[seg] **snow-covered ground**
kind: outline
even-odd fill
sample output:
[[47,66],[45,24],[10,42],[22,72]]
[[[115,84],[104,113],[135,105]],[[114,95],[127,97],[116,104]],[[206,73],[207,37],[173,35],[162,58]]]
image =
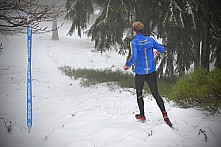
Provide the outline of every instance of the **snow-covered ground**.
[[[169,102],[165,101],[166,108],[171,120],[174,124],[175,130],[164,124],[160,111],[155,102],[151,96],[145,98],[145,108],[147,119],[147,123],[141,123],[135,120],[134,115],[138,110],[136,100],[136,96],[129,92],[118,88],[114,91],[110,91],[108,87],[102,84],[87,88],[81,86],[78,80],[74,80],[62,74],[58,67],[67,65],[76,68],[87,68],[102,69],[106,68],[121,69],[125,61],[125,57],[119,55],[113,51],[101,54],[93,50],[94,43],[84,36],[80,39],[75,35],[71,37],[66,35],[71,25],[69,21],[59,20],[59,23],[64,22],[63,27],[59,29],[59,41],[52,40],[50,34],[33,35],[33,126],[29,134],[26,124],[26,80],[27,58],[26,35],[1,37],[4,49],[0,57],[0,147],[221,147],[221,142],[220,138],[221,134],[221,116],[217,114],[212,116],[195,109],[183,109],[175,107]],[[8,133],[7,129],[11,126],[11,131]]]

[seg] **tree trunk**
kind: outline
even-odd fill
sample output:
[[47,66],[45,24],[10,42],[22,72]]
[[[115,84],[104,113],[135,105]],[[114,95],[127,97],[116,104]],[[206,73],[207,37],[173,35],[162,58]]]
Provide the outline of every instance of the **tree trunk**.
[[218,41],[217,49],[216,53],[217,55],[215,56],[217,56],[215,64],[216,69],[217,68],[221,68],[221,41]]
[[195,59],[194,64],[194,69],[198,68],[200,65],[200,36],[196,35],[198,36],[195,36],[194,40],[195,48],[194,46],[195,50],[195,58],[194,61]]
[[209,45],[210,37],[210,19],[211,21],[210,9],[209,0],[206,0],[206,10],[205,19],[206,21],[204,27],[203,45],[202,48],[202,67],[203,67],[208,70],[209,70],[209,63],[210,47],[210,43]]
[[52,23],[52,31],[53,29],[52,34],[52,39],[55,40],[59,40],[58,32],[57,25],[57,20],[54,20]]

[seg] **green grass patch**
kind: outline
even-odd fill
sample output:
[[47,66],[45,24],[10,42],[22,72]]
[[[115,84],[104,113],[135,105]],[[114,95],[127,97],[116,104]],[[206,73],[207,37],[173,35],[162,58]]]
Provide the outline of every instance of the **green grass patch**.
[[72,68],[68,66],[63,66],[65,67],[59,67],[60,70],[66,75],[76,80],[77,79],[81,79],[82,86],[89,87],[92,85],[95,85],[101,83],[113,82],[123,88],[134,88],[134,79],[133,74],[129,73],[125,73],[121,71],[102,70],[100,69],[78,69]]
[[[114,86],[112,85],[114,84],[121,87],[122,88],[135,88],[134,74],[121,71],[102,70],[100,69],[79,69],[72,68],[68,66],[63,66],[65,67],[59,67],[59,71],[60,70],[66,75],[76,80],[76,79],[80,79],[81,86],[88,87],[101,83],[108,83],[107,85],[113,89]],[[167,96],[168,96],[172,88],[172,85],[175,83],[165,79],[157,79],[158,81],[158,88],[161,95],[166,97]],[[144,94],[149,94],[150,92],[148,85],[145,82],[144,89]],[[112,84],[110,83],[108,82],[112,82]]]
[[[178,79],[171,79],[163,78],[157,79],[158,88],[160,95],[174,101],[175,103],[184,108],[192,107],[196,107],[202,109],[212,112],[216,112],[220,108],[221,104],[221,69],[216,69],[210,72],[206,71],[205,69],[199,68],[193,72],[182,77]],[[90,87],[97,84],[102,83],[107,83],[107,85],[113,92],[117,87],[116,86],[123,88],[131,88],[135,89],[134,78],[134,74],[121,71],[116,71],[96,69],[78,69],[72,68],[68,66],[60,67],[59,68],[64,74],[74,79],[79,79],[82,86],[86,87]],[[149,86],[145,83],[144,88],[144,95],[150,94]]]
[[158,90],[161,96],[169,98],[170,95],[172,91],[172,89],[175,84],[177,79],[175,78],[158,78],[157,81],[158,86]]

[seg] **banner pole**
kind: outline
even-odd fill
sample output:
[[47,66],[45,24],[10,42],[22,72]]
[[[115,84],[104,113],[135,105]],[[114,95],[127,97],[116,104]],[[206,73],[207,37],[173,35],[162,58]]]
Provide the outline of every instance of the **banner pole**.
[[[29,25],[27,27],[27,43],[28,55],[28,59],[27,76],[27,120],[28,132],[30,133],[32,126],[32,28],[29,23]],[[27,21],[29,21],[29,14],[27,14]]]

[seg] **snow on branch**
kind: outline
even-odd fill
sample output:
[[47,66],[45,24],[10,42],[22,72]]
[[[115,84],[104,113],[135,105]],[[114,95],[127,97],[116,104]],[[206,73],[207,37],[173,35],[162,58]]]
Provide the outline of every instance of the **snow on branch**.
[[169,9],[169,11],[168,11],[164,20],[164,24],[166,22],[171,23],[176,26],[184,27],[185,26],[184,23],[182,13],[183,13],[182,10],[175,0],[170,0]]
[[191,15],[194,29],[196,29],[196,24],[195,15],[193,11],[193,7],[192,9],[193,5],[192,7],[187,1],[186,6],[186,10],[189,15]]
[[105,17],[102,21],[97,24],[99,25],[101,23],[106,23],[108,18],[109,18],[110,12],[113,11],[112,7],[110,5],[110,0],[108,2],[108,3]]

